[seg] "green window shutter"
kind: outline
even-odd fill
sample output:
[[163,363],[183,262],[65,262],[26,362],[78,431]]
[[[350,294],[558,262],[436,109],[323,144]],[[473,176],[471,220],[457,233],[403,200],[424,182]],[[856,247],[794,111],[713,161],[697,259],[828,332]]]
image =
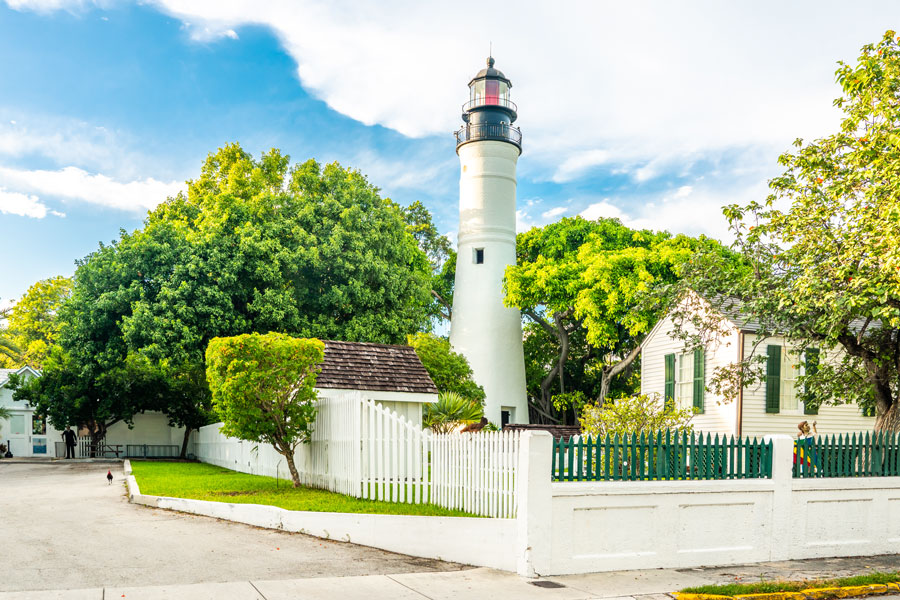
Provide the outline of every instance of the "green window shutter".
[[665,404],[667,407],[674,404],[675,386],[675,354],[668,354],[664,356],[665,362],[665,379],[664,392]]
[[693,390],[693,405],[696,410],[695,412],[703,413],[705,409],[704,405],[705,387],[705,375],[704,370],[705,364],[705,354],[702,348],[694,349],[694,367]]
[[767,352],[766,383],[766,392],[765,397],[766,403],[766,413],[780,413],[780,389],[781,367],[781,354],[782,348],[778,345],[767,345]]
[[[817,348],[807,348],[805,352],[805,372],[806,376],[815,375],[818,369],[820,357],[820,350]],[[809,415],[817,415],[819,410],[819,404],[818,399],[811,398],[808,384],[804,383],[804,414]]]

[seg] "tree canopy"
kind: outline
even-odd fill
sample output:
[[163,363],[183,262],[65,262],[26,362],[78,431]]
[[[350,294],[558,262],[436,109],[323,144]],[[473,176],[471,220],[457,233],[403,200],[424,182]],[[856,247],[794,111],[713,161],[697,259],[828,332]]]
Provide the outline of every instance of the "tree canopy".
[[[810,393],[827,403],[855,402],[877,409],[876,429],[900,430],[900,245],[900,150],[900,38],[889,30],[878,43],[864,45],[855,65],[841,62],[836,73],[843,94],[833,103],[843,111],[841,126],[834,134],[812,141],[795,140],[794,149],[779,156],[784,172],[769,182],[771,193],[764,202],[727,206],[724,210],[736,238],[735,246],[751,269],[733,270],[711,256],[698,257],[687,271],[683,284],[707,297],[722,296],[732,298],[745,316],[761,322],[760,339],[785,335],[801,352],[810,346],[840,349],[840,359],[821,362],[818,372],[804,378]],[[727,366],[718,379],[737,383],[731,389],[751,384],[762,377],[759,355],[748,356],[741,362]]]
[[301,484],[294,460],[294,454],[298,445],[309,441],[315,420],[317,392],[314,385],[324,357],[324,343],[316,339],[301,339],[277,333],[260,334],[254,333],[211,340],[206,352],[207,377],[215,410],[224,423],[220,431],[226,435],[250,441],[270,444],[285,458],[295,487]]
[[[628,394],[635,392],[636,379],[631,372],[640,353],[643,339],[661,315],[669,300],[668,286],[678,279],[681,266],[701,247],[724,258],[732,255],[717,242],[704,237],[673,236],[666,232],[630,229],[615,219],[586,220],[580,217],[566,218],[541,228],[534,228],[518,236],[518,262],[505,271],[506,303],[519,308],[531,322],[525,327],[526,375],[533,421],[574,421],[583,402],[591,399],[601,402],[613,391]],[[617,380],[621,388],[612,388]]]
[[61,323],[57,316],[60,309],[72,292],[72,279],[60,276],[35,282],[10,311],[8,321],[8,334],[14,344],[19,348],[20,354],[17,361],[37,369],[42,369],[51,347],[58,340]]
[[469,401],[481,405],[485,399],[484,389],[474,381],[472,370],[466,358],[460,354],[452,351],[448,340],[430,333],[419,333],[408,336],[407,343],[414,348],[440,393],[452,392]]
[[[95,418],[99,437],[110,423],[129,420],[141,410],[163,410],[175,424],[193,428],[206,423],[210,398],[205,376],[205,352],[210,339],[254,332],[275,331],[303,337],[402,344],[408,333],[428,329],[431,272],[428,257],[419,248],[400,207],[380,195],[361,173],[333,164],[323,166],[313,160],[291,167],[288,158],[275,149],[255,159],[235,143],[209,155],[197,179],[187,182],[187,192],[165,201],[148,214],[143,227],[103,246],[77,263],[72,296],[58,312],[61,323],[57,356],[48,359],[43,386],[65,386],[58,396],[60,419]],[[144,380],[168,381],[160,399],[158,387],[142,398],[132,388],[128,401],[112,401],[126,392],[110,388],[138,368]]]

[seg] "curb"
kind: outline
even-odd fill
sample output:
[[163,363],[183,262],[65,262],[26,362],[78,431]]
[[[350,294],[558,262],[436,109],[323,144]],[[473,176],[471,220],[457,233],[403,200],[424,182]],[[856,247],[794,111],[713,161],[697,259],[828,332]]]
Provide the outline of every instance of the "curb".
[[747,594],[742,594],[731,596],[708,594],[674,593],[675,600],[825,600],[849,598],[900,592],[900,583],[889,583],[857,586],[834,587],[805,589],[798,592],[782,592]]

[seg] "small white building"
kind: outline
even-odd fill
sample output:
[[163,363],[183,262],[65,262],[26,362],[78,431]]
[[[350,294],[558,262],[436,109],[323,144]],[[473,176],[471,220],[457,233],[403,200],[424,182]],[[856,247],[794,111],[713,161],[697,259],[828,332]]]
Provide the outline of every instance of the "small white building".
[[324,341],[325,346],[322,367],[316,381],[316,389],[321,397],[335,397],[349,391],[359,392],[366,399],[370,399],[416,424],[422,424],[423,404],[437,402],[438,391],[414,349],[409,346],[354,342]]
[[[721,318],[723,332],[701,349],[686,351],[684,341],[674,337],[675,325],[671,316],[667,316],[658,322],[645,339],[641,359],[641,393],[672,399],[679,407],[694,407],[697,412],[692,422],[697,431],[731,434],[748,437],[776,434],[797,435],[800,421],[817,422],[818,431],[823,434],[868,431],[874,429],[874,415],[864,415],[859,406],[852,404],[814,407],[804,405],[798,377],[806,373],[807,364],[816,364],[812,354],[819,353],[818,359],[824,361],[837,355],[837,350],[809,349],[801,356],[791,350],[792,345],[782,337],[769,337],[757,345],[759,324],[736,315],[709,307]],[[753,352],[766,357],[766,377],[763,382],[743,389],[734,400],[728,402],[707,390],[709,379],[715,369],[750,357]]]
[[60,439],[61,433],[55,430],[46,420],[35,414],[33,410],[26,402],[13,400],[13,392],[8,386],[10,374],[15,374],[27,379],[41,376],[40,372],[30,367],[26,366],[18,369],[0,369],[0,407],[8,408],[12,414],[9,420],[0,419],[0,444],[7,445],[8,451],[15,457],[55,457],[55,446],[52,441]]

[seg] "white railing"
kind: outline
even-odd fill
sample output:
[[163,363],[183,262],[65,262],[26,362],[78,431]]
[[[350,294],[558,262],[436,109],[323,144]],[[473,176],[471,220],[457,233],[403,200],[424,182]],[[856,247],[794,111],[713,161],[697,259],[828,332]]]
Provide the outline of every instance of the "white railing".
[[[427,503],[480,515],[502,518],[514,518],[517,506],[515,488],[520,436],[519,432],[454,433],[436,435],[358,393],[349,393],[336,397],[320,398],[312,440],[297,449],[294,457],[302,484],[361,498],[392,502]],[[284,459],[269,445],[242,441],[219,434],[220,423],[201,428],[197,435],[194,450],[200,460],[242,472],[284,478],[290,477]]]

